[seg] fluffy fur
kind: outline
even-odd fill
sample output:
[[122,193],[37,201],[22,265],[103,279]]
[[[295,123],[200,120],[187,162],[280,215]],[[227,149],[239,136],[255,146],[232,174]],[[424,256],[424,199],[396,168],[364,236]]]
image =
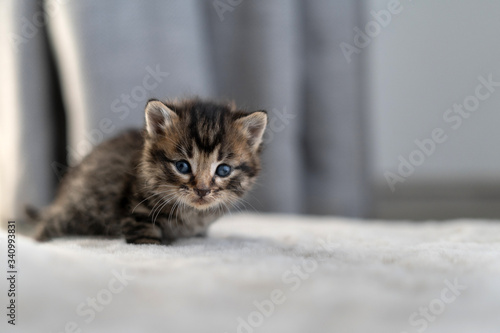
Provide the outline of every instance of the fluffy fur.
[[[99,145],[77,166],[69,171],[62,182],[55,200],[39,217],[41,224],[36,239],[43,241],[66,235],[124,236],[128,243],[168,243],[180,237],[203,235],[210,224],[223,214],[251,188],[260,170],[260,152],[262,148],[262,138],[267,122],[267,115],[265,111],[246,112],[239,110],[233,105],[220,104],[194,99],[175,102],[148,101],[145,112],[146,125],[143,131],[131,130]],[[217,171],[220,165],[231,172],[227,175]]]

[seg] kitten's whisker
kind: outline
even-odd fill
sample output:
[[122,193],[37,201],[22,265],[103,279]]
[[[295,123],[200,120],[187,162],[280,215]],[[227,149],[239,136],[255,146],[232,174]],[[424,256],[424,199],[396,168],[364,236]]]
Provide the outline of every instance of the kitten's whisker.
[[[224,206],[228,213],[232,216],[233,216],[232,211],[231,213],[230,207],[226,204],[228,203],[222,202],[221,202]],[[224,213],[223,211],[222,213]]]
[[159,204],[163,201],[163,197],[160,197],[153,207],[148,216],[152,216],[150,215],[154,214],[156,208],[158,204]]
[[245,207],[246,208],[245,204],[249,205],[250,207],[251,209],[252,207],[253,212],[254,212],[259,214],[260,212],[249,202],[244,199],[240,199],[240,201]]
[[[183,215],[185,211],[187,206],[184,200],[183,201],[182,199],[180,208],[181,212],[181,216]],[[179,210],[178,209],[176,219],[177,223],[179,222],[178,217]],[[185,195],[182,196],[185,197]]]
[[[175,220],[178,221],[178,216],[179,212],[182,208],[182,202],[180,202],[178,209],[176,211],[176,215]],[[181,215],[182,217],[182,214]]]
[[133,214],[136,208],[142,203],[152,197],[156,195],[158,195],[163,194],[168,192],[169,191],[164,191],[166,192],[156,193],[151,195],[146,198],[137,204],[132,211],[132,215]]
[[161,197],[150,213],[149,216],[152,216],[152,222],[154,226],[155,224],[156,219],[155,218],[156,208],[160,208],[163,204],[166,199],[163,197]]
[[[155,223],[156,219],[165,205],[166,204],[168,203],[175,194],[171,194],[164,197],[161,197],[159,201],[152,210],[149,215],[151,216],[152,214],[153,218],[153,224]],[[155,219],[155,214],[156,214],[156,218]]]
[[247,194],[251,196],[254,200],[255,199],[262,209],[263,205],[262,203],[253,193],[249,192]]
[[244,205],[242,206],[246,209],[245,205],[244,204],[244,199],[240,198],[235,195],[231,194],[230,197],[232,201],[230,202],[232,207],[234,207],[239,213],[243,213],[243,211],[239,206],[239,204]]
[[237,212],[241,214],[242,213],[243,213],[242,209],[238,206],[238,203],[231,203],[231,205]]
[[165,199],[161,205],[157,210],[156,214],[153,217],[153,224],[154,226],[158,218],[161,213],[161,212],[166,205],[168,205],[169,200]]
[[170,211],[170,213],[168,219],[169,220],[171,220],[172,216],[172,214],[179,201],[179,198],[175,198],[175,202]]
[[[153,209],[151,213],[150,211],[150,215],[152,215],[152,224],[155,225],[156,219],[155,214],[155,210]],[[159,202],[161,203],[159,205],[158,208],[162,208],[161,207],[164,203],[165,199],[162,197]],[[160,212],[160,210],[157,211]]]
[[[185,210],[187,206],[185,202],[188,196],[187,194],[183,193],[180,197],[181,200],[180,201],[182,204],[182,209],[184,209]],[[175,221],[177,229],[182,227],[179,220],[178,221],[177,216]],[[178,211],[177,212],[178,214]],[[182,214],[181,215],[182,217]]]
[[154,225],[158,217],[161,213],[161,212],[168,204],[168,203],[172,201],[175,195],[176,194],[173,194],[164,198],[164,202],[158,209],[156,215],[153,219],[153,225]]
[[[171,211],[172,217],[173,219],[173,214],[174,212],[178,213],[179,211],[179,207],[181,203],[180,199],[178,198],[175,204],[174,209],[175,210]],[[180,228],[181,227],[177,218],[175,218],[174,221],[175,224],[180,226],[178,227]]]

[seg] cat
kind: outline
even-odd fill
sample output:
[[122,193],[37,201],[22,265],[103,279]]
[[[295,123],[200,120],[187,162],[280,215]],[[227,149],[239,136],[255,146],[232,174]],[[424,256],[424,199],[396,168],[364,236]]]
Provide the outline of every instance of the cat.
[[35,238],[40,241],[46,241],[57,237],[81,235],[88,236],[124,237],[127,243],[140,244],[168,244],[179,238],[204,235],[211,224],[230,209],[252,186],[261,168],[260,155],[263,144],[263,136],[267,123],[267,113],[263,111],[248,112],[236,109],[236,105],[219,103],[193,98],[179,101],[168,101],[150,100],[145,107],[145,127],[141,130],[129,130],[99,145],[79,164],[67,172],[61,183],[54,201],[50,206],[39,214],[31,210],[28,214],[40,223]]

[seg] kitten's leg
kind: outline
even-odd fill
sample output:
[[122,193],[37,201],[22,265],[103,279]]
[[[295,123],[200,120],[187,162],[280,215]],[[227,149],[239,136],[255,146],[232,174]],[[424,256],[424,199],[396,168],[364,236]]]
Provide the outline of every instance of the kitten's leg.
[[157,225],[152,224],[149,218],[147,218],[136,216],[125,217],[121,222],[122,232],[125,237],[127,243],[140,244],[161,244],[163,236],[162,229]]
[[201,238],[206,238],[207,236],[208,231],[206,230],[202,231],[201,231],[195,234],[194,237]]

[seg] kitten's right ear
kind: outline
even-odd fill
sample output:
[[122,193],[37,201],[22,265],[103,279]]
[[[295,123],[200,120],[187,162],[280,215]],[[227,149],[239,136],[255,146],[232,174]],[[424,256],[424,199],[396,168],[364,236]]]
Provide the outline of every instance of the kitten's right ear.
[[267,112],[263,110],[259,110],[261,111],[256,111],[249,114],[236,120],[236,123],[240,125],[245,135],[247,136],[249,145],[254,151],[258,150],[261,145],[263,139],[263,135],[266,128],[267,122]]
[[146,127],[148,134],[153,137],[160,135],[165,134],[167,129],[173,125],[178,119],[178,115],[159,100],[150,100],[147,104],[145,109],[145,113]]

